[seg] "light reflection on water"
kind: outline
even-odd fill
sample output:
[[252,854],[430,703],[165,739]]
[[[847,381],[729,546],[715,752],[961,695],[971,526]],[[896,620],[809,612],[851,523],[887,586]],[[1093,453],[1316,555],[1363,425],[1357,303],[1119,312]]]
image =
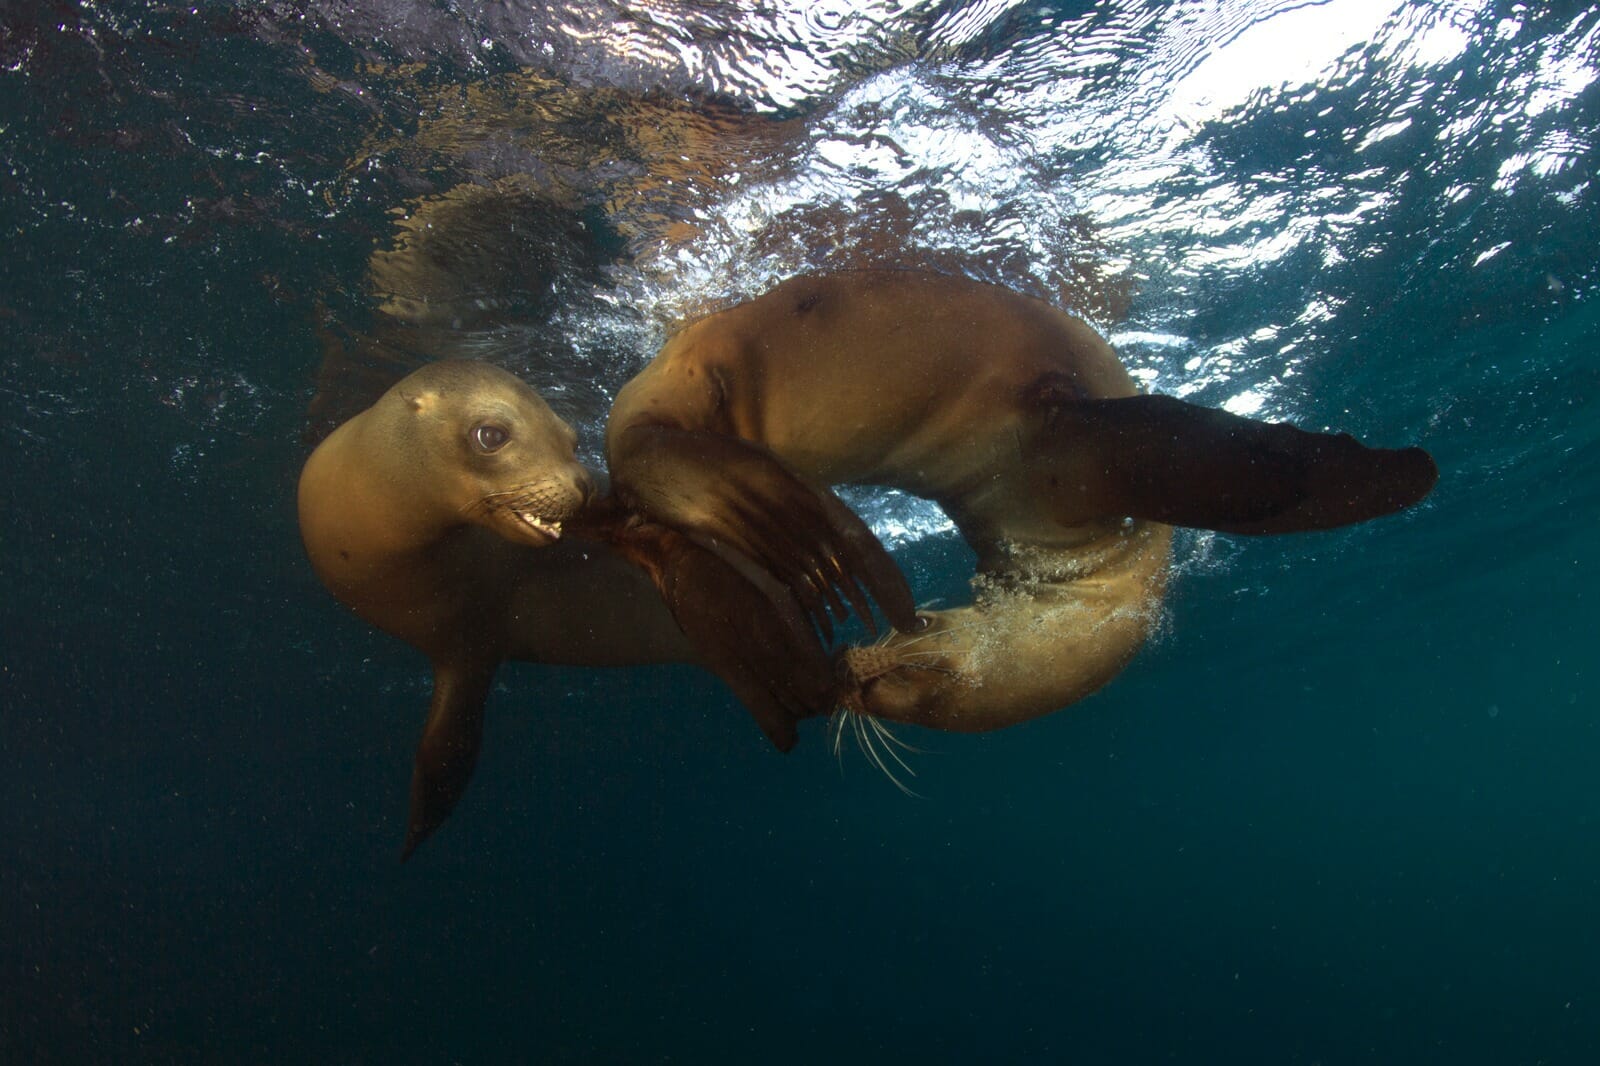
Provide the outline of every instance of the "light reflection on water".
[[[1485,201],[1542,178],[1552,203],[1571,202],[1584,187],[1558,182],[1586,142],[1547,114],[1568,107],[1597,76],[1596,19],[1587,13],[1556,33],[1530,34],[1518,16],[1496,17],[1486,0],[1419,5],[1389,0],[1332,0],[1326,3],[1101,4],[1074,18],[1019,14],[1016,5],[975,5],[945,11],[935,25],[961,34],[924,32],[913,63],[898,63],[822,90],[811,66],[772,63],[759,25],[739,40],[758,79],[700,83],[721,92],[742,84],[756,106],[804,106],[804,127],[782,137],[783,159],[755,158],[710,182],[684,182],[685,198],[699,198],[682,235],[611,271],[621,308],[648,309],[645,326],[626,335],[634,351],[647,353],[671,323],[800,271],[874,261],[910,261],[957,269],[1066,303],[1113,333],[1144,385],[1260,417],[1300,417],[1305,374],[1339,361],[1366,310],[1357,280],[1362,266],[1393,252],[1396,225],[1428,224],[1414,242],[1463,241],[1454,265],[1476,269],[1513,244],[1507,239],[1486,246],[1455,217],[1505,208]],[[941,521],[911,500],[866,502],[882,535],[913,538]],[[827,54],[889,55],[869,43],[900,19],[914,36],[920,11],[855,22]],[[1487,166],[1496,174],[1491,186],[1446,177]],[[1206,328],[1193,329],[1196,305],[1211,305]]]
[[[761,2],[541,3],[505,0],[413,5],[384,0],[260,4],[254,36],[279,45],[292,74],[364,127],[359,148],[329,175],[324,161],[266,153],[246,125],[273,105],[227,87],[227,123],[178,122],[176,131],[111,134],[276,176],[277,209],[261,193],[188,200],[166,219],[145,203],[124,227],[168,243],[209,217],[251,217],[328,232],[353,224],[378,246],[364,280],[341,276],[319,297],[350,358],[388,366],[454,353],[501,359],[531,377],[596,448],[608,398],[679,320],[754,293],[797,271],[891,263],[961,271],[1066,304],[1110,333],[1144,386],[1262,417],[1356,418],[1347,428],[1410,440],[1443,410],[1447,366],[1387,415],[1325,390],[1364,358],[1358,340],[1391,288],[1419,292],[1441,270],[1463,281],[1458,290],[1495,292],[1501,275],[1524,279],[1530,255],[1542,265],[1520,298],[1578,300],[1592,287],[1592,260],[1541,238],[1587,212],[1593,120],[1579,104],[1600,71],[1600,16],[1588,9],[1566,17],[1488,0],[1280,0],[1094,4]],[[101,70],[104,81],[141,76],[180,112],[216,87],[171,77],[146,62]],[[91,207],[47,194],[38,176],[12,168],[24,220],[76,218]],[[885,536],[914,539],[941,522],[910,501],[868,503]],[[18,34],[1,56],[14,77],[35,76],[49,59],[46,34]],[[103,59],[113,31],[135,40],[140,26],[88,4],[82,32]],[[158,398],[215,375],[178,365],[153,389]]]

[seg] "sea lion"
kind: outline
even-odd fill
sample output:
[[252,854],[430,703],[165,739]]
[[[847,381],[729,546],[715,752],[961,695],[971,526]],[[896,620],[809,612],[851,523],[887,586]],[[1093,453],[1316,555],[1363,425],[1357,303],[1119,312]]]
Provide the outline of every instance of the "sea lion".
[[[849,711],[953,730],[986,730],[1054,711],[1096,690],[1119,672],[1144,641],[1164,594],[1172,525],[1258,535],[1327,528],[1387,515],[1425,497],[1438,473],[1426,451],[1371,449],[1348,437],[1259,422],[1162,396],[1141,395],[1108,343],[1083,322],[1041,301],[960,277],[882,270],[802,277],[683,328],[615,398],[606,435],[613,490],[623,505],[764,571],[795,592],[824,633],[845,599],[865,616],[860,584],[877,596],[896,631],[879,644],[842,653],[836,699]],[[896,594],[880,544],[863,542],[827,486],[845,483],[889,485],[938,502],[977,554],[979,594],[971,607],[916,615]]]
[[331,592],[364,619],[424,652],[434,664],[434,691],[411,779],[411,812],[402,856],[408,856],[449,814],[472,772],[483,730],[483,703],[496,669],[504,658],[599,667],[698,659],[646,575],[598,539],[563,538],[563,526],[581,518],[595,491],[592,476],[573,455],[574,433],[531,388],[488,362],[441,362],[411,373],[369,408],[334,431],[308,458],[298,486],[301,532],[312,566]]
[[[299,483],[298,504],[303,540],[314,570],[332,593],[364,619],[424,652],[434,664],[434,690],[414,769],[404,858],[448,816],[471,776],[481,739],[484,701],[499,663],[507,659],[594,666],[696,661],[717,672],[761,721],[787,722],[797,706],[816,706],[828,697],[828,661],[797,641],[805,623],[797,608],[783,609],[783,589],[764,586],[759,575],[736,576],[673,532],[611,512],[594,493],[594,476],[575,459],[573,432],[530,387],[504,370],[476,361],[446,361],[419,369],[391,388],[373,406],[337,428],[308,458]],[[701,612],[703,641],[728,652],[708,657],[697,652],[666,608],[657,587],[670,596],[701,589],[714,604]],[[792,647],[800,650],[792,668],[778,671],[769,664]],[[626,558],[630,552],[648,555],[649,574]]]
[[[313,568],[330,591],[365,620],[423,651],[434,664],[434,692],[414,768],[411,817],[403,852],[406,856],[447,816],[471,774],[481,738],[483,704],[499,662],[509,658],[580,664],[662,661],[690,657],[679,631],[637,569],[598,551],[580,568],[562,540],[563,524],[577,515],[594,491],[590,475],[574,457],[575,434],[533,390],[509,373],[486,364],[453,360],[424,367],[391,388],[370,408],[338,427],[310,455],[299,478],[298,507],[303,540]],[[574,610],[584,601],[605,605],[603,610]]]

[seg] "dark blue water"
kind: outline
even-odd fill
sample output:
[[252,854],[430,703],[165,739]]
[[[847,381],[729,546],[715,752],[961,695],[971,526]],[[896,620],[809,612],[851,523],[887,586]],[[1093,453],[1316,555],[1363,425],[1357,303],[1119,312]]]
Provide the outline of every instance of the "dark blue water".
[[[1594,522],[1600,511],[1600,219],[1594,182],[1600,18],[1585,4],[1331,2],[1327,4],[603,5],[320,3],[177,7],[55,3],[0,5],[0,582],[0,1062],[1061,1062],[1586,1063],[1600,1060],[1600,685],[1596,684]],[[477,779],[455,818],[404,868],[396,863],[411,755],[429,684],[419,657],[344,613],[309,573],[294,524],[293,485],[319,419],[358,402],[389,361],[465,351],[501,360],[540,384],[595,445],[606,402],[678,316],[809,268],[901,259],[932,263],[1052,296],[1096,320],[1152,388],[1433,450],[1444,476],[1417,511],[1350,531],[1264,540],[1186,536],[1165,630],[1111,688],[1062,714],[987,737],[915,735],[918,800],[904,797],[852,752],[836,762],[817,723],[779,757],[715,680],[687,667],[595,672],[518,664],[501,673]],[[441,324],[406,321],[373,254],[407,247],[401,218],[498,181],[531,237],[508,250],[500,214],[471,212],[441,271],[494,298]],[[960,595],[966,564],[936,516],[900,500],[862,500],[924,594]]]

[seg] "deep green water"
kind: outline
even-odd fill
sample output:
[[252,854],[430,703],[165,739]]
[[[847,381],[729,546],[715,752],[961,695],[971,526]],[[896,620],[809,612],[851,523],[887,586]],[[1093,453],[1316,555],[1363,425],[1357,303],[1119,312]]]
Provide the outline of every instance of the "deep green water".
[[[957,5],[893,13],[849,50],[815,50],[826,75],[765,96],[732,78],[720,102],[811,130],[796,163],[674,194],[665,214],[721,204],[678,254],[631,244],[593,173],[574,179],[598,267],[558,263],[559,312],[526,293],[491,353],[562,393],[592,442],[607,392],[639,365],[677,300],[714,299],[820,263],[814,218],[762,246],[739,212],[803,186],[856,239],[893,187],[922,222],[906,239],[1023,287],[1051,284],[1067,218],[1082,210],[1138,278],[1126,317],[1100,320],[1155,387],[1221,403],[1255,390],[1267,414],[1430,447],[1444,472],[1433,498],[1412,513],[1349,531],[1256,541],[1186,535],[1167,628],[1111,688],[1062,714],[987,737],[915,735],[918,800],[904,797],[853,754],[836,763],[818,723],[780,757],[714,680],[687,667],[598,672],[517,664],[502,672],[473,789],[448,826],[406,867],[396,863],[411,755],[429,684],[419,657],[350,617],[322,591],[301,555],[292,503],[326,319],[356,333],[373,324],[363,271],[401,203],[539,162],[411,151],[427,95],[540,63],[572,90],[720,88],[694,71],[564,46],[538,61],[535,8],[288,4],[237,7],[0,6],[0,589],[0,1062],[771,1062],[1586,1063],[1600,1061],[1600,702],[1594,654],[1600,451],[1596,14],[1585,5],[1391,4],[1336,68],[1194,111],[1181,136],[1142,110],[1274,9],[1160,4]],[[890,99],[874,121],[972,134],[960,160],[899,175],[897,160],[830,169],[816,144],[869,124],[862,93]],[[920,590],[959,594],[966,562],[944,533],[896,549]],[[1434,58],[1400,63],[1394,49],[1426,38]],[[980,203],[918,200],[924,185]],[[1004,266],[1034,247],[1041,273]],[[710,22],[756,18],[698,4]],[[955,41],[962,11],[982,29]]]

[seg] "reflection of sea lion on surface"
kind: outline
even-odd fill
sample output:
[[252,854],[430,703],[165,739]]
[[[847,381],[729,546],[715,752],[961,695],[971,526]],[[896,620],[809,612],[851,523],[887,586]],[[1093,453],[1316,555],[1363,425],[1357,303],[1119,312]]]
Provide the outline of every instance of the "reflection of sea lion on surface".
[[351,323],[325,306],[319,310],[318,332],[323,357],[308,417],[308,436],[313,442],[371,404],[406,373],[447,356],[499,357],[511,350],[544,364],[570,360],[569,339],[554,331],[532,329],[599,280],[593,236],[585,232],[575,211],[525,180],[507,179],[482,185],[465,184],[417,204],[396,222],[391,243],[370,255],[367,277],[370,302]]
[[[548,327],[557,316],[607,306],[607,269],[619,262],[641,263],[697,234],[696,224],[729,188],[789,165],[802,123],[749,113],[702,97],[577,86],[531,71],[513,71],[462,83],[431,83],[415,68],[368,68],[376,99],[395,94],[408,101],[405,121],[396,128],[381,120],[347,167],[342,197],[374,197],[396,219],[389,239],[369,259],[370,306],[321,305],[322,360],[308,428],[312,441],[368,405],[408,371],[444,356],[483,358],[533,369],[579,365],[571,332]],[[598,422],[623,373],[569,398]]]
[[1108,344],[1082,322],[1040,301],[967,279],[909,272],[865,271],[789,280],[766,295],[687,326],[617,395],[606,437],[614,490],[624,505],[730,555],[739,555],[789,586],[821,624],[874,556],[857,548],[853,558],[818,550],[812,535],[820,508],[801,489],[837,512],[828,485],[858,483],[894,486],[942,505],[978,555],[979,593],[973,606],[924,614],[912,625],[898,605],[884,605],[898,631],[877,645],[847,650],[840,659],[840,701],[855,712],[964,732],[995,728],[1061,708],[1111,680],[1144,641],[1164,591],[1172,524],[1254,535],[1322,529],[1386,515],[1422,499],[1437,475],[1422,449],[1372,450],[1348,437],[1259,422],[1162,396],[1140,395]]

